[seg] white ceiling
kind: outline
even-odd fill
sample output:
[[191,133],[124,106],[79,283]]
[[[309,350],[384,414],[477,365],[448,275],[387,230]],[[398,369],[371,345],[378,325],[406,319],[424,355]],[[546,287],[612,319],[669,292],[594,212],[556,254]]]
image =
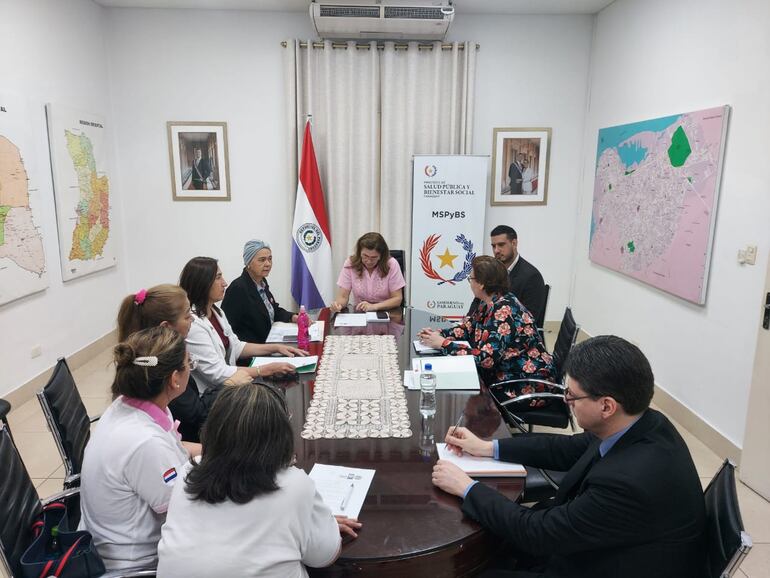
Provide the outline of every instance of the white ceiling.
[[[469,13],[482,14],[556,14],[596,13],[613,2],[615,0],[454,0],[457,14]],[[141,8],[172,8],[183,9],[196,8],[205,9],[307,12],[311,0],[93,0],[98,4],[108,7]],[[398,0],[389,0],[394,4],[398,4]],[[355,4],[357,0],[351,0],[349,4]]]

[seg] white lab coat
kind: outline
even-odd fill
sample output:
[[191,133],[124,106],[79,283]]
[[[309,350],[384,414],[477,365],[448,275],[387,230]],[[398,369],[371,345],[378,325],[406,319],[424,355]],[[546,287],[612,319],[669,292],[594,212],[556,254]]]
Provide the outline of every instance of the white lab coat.
[[198,366],[192,373],[201,395],[211,387],[217,387],[221,385],[237,371],[236,361],[241,355],[246,343],[239,340],[229,323],[224,313],[214,310],[213,314],[217,316],[224,333],[230,340],[229,351],[226,351],[222,341],[208,318],[194,314],[192,325],[186,339],[188,353],[197,359]]

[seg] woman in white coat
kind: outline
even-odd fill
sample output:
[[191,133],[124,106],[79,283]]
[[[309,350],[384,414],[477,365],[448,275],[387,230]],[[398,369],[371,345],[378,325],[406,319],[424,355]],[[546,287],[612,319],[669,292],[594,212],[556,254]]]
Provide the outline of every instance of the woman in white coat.
[[240,341],[232,329],[223,311],[215,305],[223,299],[227,284],[215,259],[207,257],[195,257],[186,264],[181,274],[179,284],[186,292],[194,313],[192,325],[186,339],[188,351],[197,360],[197,367],[193,374],[201,395],[210,388],[218,388],[226,383],[239,384],[247,383],[258,377],[277,377],[294,374],[294,366],[285,362],[277,362],[255,367],[237,367],[237,359],[269,355],[276,353],[290,357],[308,355],[304,350],[278,344],[254,344]]

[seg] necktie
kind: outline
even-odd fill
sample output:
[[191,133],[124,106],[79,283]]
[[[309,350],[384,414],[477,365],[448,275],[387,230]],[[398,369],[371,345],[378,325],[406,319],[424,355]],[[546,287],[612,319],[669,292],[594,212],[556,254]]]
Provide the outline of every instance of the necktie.
[[556,495],[555,500],[556,504],[562,504],[572,499],[576,496],[579,489],[583,481],[592,467],[598,462],[601,457],[599,451],[599,446],[600,442],[598,439],[586,452],[567,474],[564,479]]

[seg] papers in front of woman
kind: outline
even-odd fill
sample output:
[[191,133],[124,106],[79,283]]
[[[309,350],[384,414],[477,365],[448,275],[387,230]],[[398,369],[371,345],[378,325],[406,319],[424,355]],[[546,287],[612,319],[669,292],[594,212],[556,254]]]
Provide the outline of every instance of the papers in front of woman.
[[404,371],[404,386],[408,389],[420,390],[419,381],[420,373],[425,370],[425,364],[430,363],[432,367],[432,371],[436,376],[436,390],[479,390],[479,379],[473,355],[460,356],[421,357],[412,359],[412,369]]
[[[413,340],[413,346],[415,350],[418,355],[422,355],[437,354],[441,352],[439,350],[423,344],[418,340]],[[470,343],[467,341],[457,340],[455,343],[466,346],[470,348]]]
[[298,373],[312,373],[316,371],[318,359],[318,356],[294,357],[277,357],[272,356],[268,357],[253,357],[250,363],[250,367],[256,367],[272,363],[281,362],[285,362],[293,365]]
[[[281,322],[274,322],[265,342],[268,343],[297,342],[298,328],[297,323]],[[318,342],[322,341],[324,332],[324,321],[316,321],[309,326],[309,336],[311,342]]]
[[471,477],[526,477],[527,473],[525,467],[520,464],[513,463],[496,460],[490,457],[479,457],[470,455],[464,452],[462,456],[458,456],[447,448],[445,443],[436,443],[439,459],[447,461],[456,465]]
[[358,518],[369,488],[375,474],[375,470],[321,464],[315,463],[309,474],[324,502],[332,511],[333,515],[340,515],[352,518]]

